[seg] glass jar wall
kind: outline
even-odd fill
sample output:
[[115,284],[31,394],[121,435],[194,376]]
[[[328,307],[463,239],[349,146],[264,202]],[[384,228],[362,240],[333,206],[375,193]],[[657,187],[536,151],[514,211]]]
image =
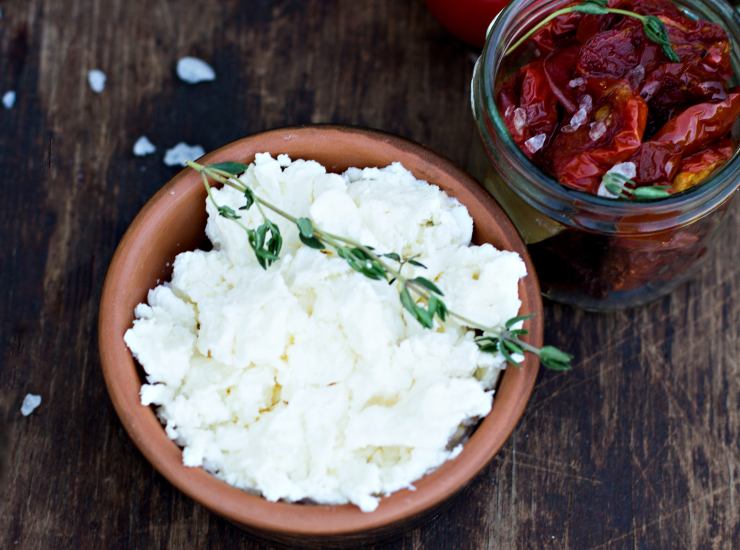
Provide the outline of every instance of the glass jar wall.
[[[525,47],[506,57],[504,53],[520,36],[550,13],[571,3],[566,0],[515,0],[491,23],[485,48],[475,68],[471,89],[473,113],[490,165],[483,183],[505,209],[528,244],[544,294],[551,299],[594,310],[606,310],[630,307],[645,303],[667,293],[689,277],[706,254],[714,233],[720,225],[740,184],[740,153],[736,150],[732,158],[704,183],[667,199],[648,202],[617,201],[569,189],[544,173],[523,154],[512,140],[496,107],[494,98],[503,78],[535,56],[533,50]],[[735,78],[740,74],[740,26],[731,7],[722,0],[681,0],[674,3],[691,17],[699,17],[722,25],[730,37]],[[740,122],[736,122],[733,132],[736,144],[740,129]]]

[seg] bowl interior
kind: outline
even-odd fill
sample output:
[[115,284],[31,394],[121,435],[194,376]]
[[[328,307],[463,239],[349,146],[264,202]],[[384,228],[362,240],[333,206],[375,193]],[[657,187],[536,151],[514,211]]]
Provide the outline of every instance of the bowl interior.
[[[524,368],[505,370],[495,397],[492,411],[480,424],[458,456],[415,483],[416,491],[403,490],[383,498],[376,512],[364,513],[355,507],[273,503],[230,486],[198,468],[183,467],[179,447],[167,437],[152,408],[142,406],[139,401],[141,379],[136,365],[123,340],[123,333],[131,326],[135,306],[146,299],[147,291],[170,277],[170,265],[178,253],[203,246],[206,217],[204,206],[205,193],[197,173],[184,169],[157,193],[140,212],[121,241],[110,266],[102,294],[99,321],[99,341],[102,367],[110,396],[122,423],[136,445],[159,472],[187,495],[217,513],[245,527],[288,536],[332,536],[380,530],[411,519],[442,502],[468,482],[488,463],[510,435],[530,396],[538,370],[537,359],[528,354]],[[526,263],[529,275],[519,284],[522,312],[537,314],[528,323],[530,343],[542,345],[542,307],[536,275],[524,245],[506,215],[477,183],[445,160],[416,144],[378,132],[340,127],[309,127],[275,130],[236,141],[204,157],[200,162],[251,161],[257,152],[286,153],[292,158],[314,159],[336,173],[351,167],[383,166],[398,160],[418,178],[429,181],[464,203],[475,222],[474,242],[490,242],[499,248],[517,251]]]

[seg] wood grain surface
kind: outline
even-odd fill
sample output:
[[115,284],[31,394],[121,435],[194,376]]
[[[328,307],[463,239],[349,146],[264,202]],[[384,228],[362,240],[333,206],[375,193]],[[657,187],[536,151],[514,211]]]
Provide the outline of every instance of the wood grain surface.
[[[181,140],[210,150],[241,136],[284,125],[330,122],[377,128],[419,141],[465,167],[475,160],[477,140],[469,109],[469,82],[476,52],[449,37],[418,0],[348,1],[3,0],[0,24],[0,91],[17,90],[16,106],[0,110],[0,226],[3,247],[0,268],[0,449],[3,495],[0,499],[0,548],[270,548],[192,502],[160,477],[128,440],[107,397],[98,363],[95,325],[102,279],[118,240],[143,204],[175,171],[162,163],[163,151]],[[739,350],[738,201],[699,276],[662,301],[631,311],[600,316],[548,303],[546,339],[577,354],[577,367],[569,375],[541,374],[530,406],[514,435],[484,473],[427,524],[374,547],[381,549],[579,548],[737,548],[740,544]],[[214,65],[217,81],[191,86],[178,81],[173,67],[182,55],[197,55]],[[131,145],[144,133],[159,147],[156,155],[134,158]],[[85,78],[92,68],[101,68],[109,77],[103,94],[93,94]],[[42,395],[42,406],[26,419],[18,411],[27,391]]]

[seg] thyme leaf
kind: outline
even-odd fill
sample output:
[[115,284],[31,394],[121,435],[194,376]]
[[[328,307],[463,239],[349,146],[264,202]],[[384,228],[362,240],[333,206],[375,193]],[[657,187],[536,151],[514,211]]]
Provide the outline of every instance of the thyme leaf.
[[618,198],[625,199],[647,200],[660,199],[665,198],[670,196],[670,186],[665,185],[651,186],[644,186],[638,187],[636,183],[628,177],[621,174],[612,172],[604,174],[602,178],[602,183],[607,190]]
[[[469,319],[447,307],[443,299],[443,292],[434,282],[423,276],[408,278],[401,273],[404,265],[409,264],[426,269],[424,264],[416,260],[416,256],[405,258],[393,251],[378,255],[373,247],[359,243],[349,238],[326,232],[315,226],[311,218],[294,216],[260,196],[236,177],[247,169],[246,165],[228,162],[205,166],[189,160],[187,165],[200,174],[209,199],[222,217],[232,220],[246,231],[249,243],[260,266],[265,269],[278,260],[284,241],[279,227],[266,216],[265,209],[296,225],[301,243],[312,248],[332,250],[347,263],[350,268],[373,280],[381,280],[397,286],[401,306],[418,322],[427,329],[433,328],[436,318],[441,324],[452,318],[462,325],[480,332],[474,341],[482,352],[501,354],[507,362],[520,367],[525,353],[537,355],[545,367],[558,371],[570,370],[572,356],[552,346],[535,347],[519,338],[529,332],[523,328],[512,328],[517,324],[530,319],[532,315],[515,316],[502,326],[488,327]],[[230,206],[218,205],[212,192],[210,179],[235,189],[244,195],[247,203],[239,209],[247,210],[256,204],[264,221],[256,228],[249,228],[240,221],[240,216]],[[387,264],[386,259],[396,263],[397,267]]]

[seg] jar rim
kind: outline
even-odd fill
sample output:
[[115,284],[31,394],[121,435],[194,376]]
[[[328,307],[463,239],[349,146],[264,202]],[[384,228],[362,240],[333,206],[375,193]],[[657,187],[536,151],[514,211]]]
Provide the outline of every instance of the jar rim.
[[[568,188],[546,174],[526,157],[513,140],[495,103],[495,84],[503,54],[528,27],[523,26],[507,36],[507,32],[520,9],[535,3],[542,4],[541,0],[514,0],[496,16],[489,26],[484,49],[475,67],[471,92],[474,98],[474,114],[481,132],[486,131],[476,111],[475,99],[480,99],[492,126],[506,149],[506,154],[514,160],[511,167],[520,172],[533,187],[522,198],[537,208],[538,197],[565,204],[576,203],[581,210],[603,221],[604,209],[608,209],[610,216],[640,217],[649,214],[653,217],[670,216],[688,210],[691,214],[689,222],[701,218],[727,199],[740,185],[740,149],[736,148],[732,157],[705,182],[668,198],[645,201],[619,201]],[[725,23],[724,28],[730,38],[732,63],[736,76],[740,74],[739,30],[731,31]],[[704,5],[718,12],[718,16],[725,21],[732,21],[737,15],[725,0],[712,0]],[[560,4],[571,3],[570,0],[556,1],[546,3],[555,10]],[[663,230],[666,223],[657,223],[648,230]],[[642,218],[640,232],[644,232],[650,224]],[[573,221],[567,218],[561,221],[573,226]],[[675,226],[677,221],[674,217],[669,226]],[[541,13],[547,13],[550,9],[544,8]]]

